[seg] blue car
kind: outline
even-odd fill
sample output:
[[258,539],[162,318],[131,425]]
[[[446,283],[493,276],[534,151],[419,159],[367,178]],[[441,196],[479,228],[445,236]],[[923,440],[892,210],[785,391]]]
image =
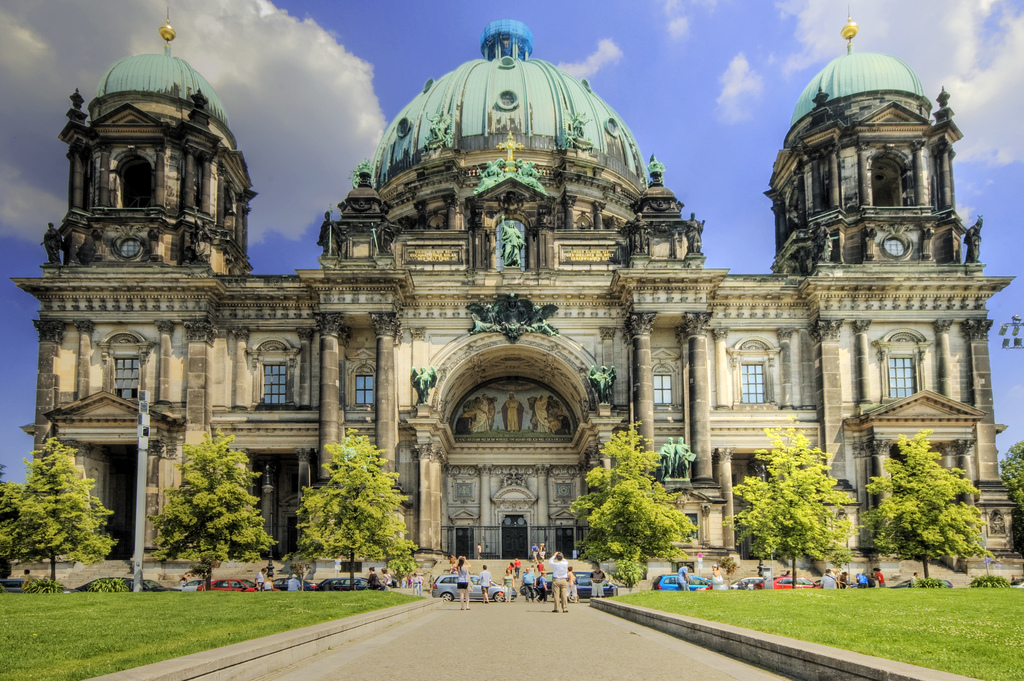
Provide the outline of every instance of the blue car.
[[[652,583],[652,590],[658,590],[679,591],[678,575],[672,574],[670,575],[662,575],[655,578]],[[691,574],[687,576],[689,581],[688,587],[688,591],[711,590],[711,583],[708,579],[696,576]]]

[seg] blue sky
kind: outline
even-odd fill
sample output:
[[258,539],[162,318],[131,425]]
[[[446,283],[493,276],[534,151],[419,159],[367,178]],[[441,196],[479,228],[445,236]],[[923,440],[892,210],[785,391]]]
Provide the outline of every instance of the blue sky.
[[[259,195],[252,203],[250,254],[256,273],[284,273],[317,266],[316,228],[324,211],[344,198],[349,173],[360,159],[371,156],[385,125],[425,84],[479,54],[479,35],[488,21],[510,17],[526,22],[534,34],[534,55],[585,77],[630,127],[646,158],[655,153],[667,167],[666,183],[705,224],[704,245],[708,266],[744,273],[768,273],[773,255],[773,218],[764,192],[799,94],[816,72],[846,49],[839,32],[847,17],[847,3],[818,0],[753,1],[705,0],[482,3],[215,0],[170,0],[171,21],[179,33],[172,49],[208,78],[223,100]],[[74,87],[89,99],[105,70],[120,57],[162,50],[156,31],[167,9],[164,0],[7,0],[0,8],[0,126],[0,274],[37,277],[44,255],[40,242],[46,222],[59,222],[66,207],[67,150],[57,139]],[[956,147],[955,173],[958,209],[965,222],[985,215],[982,255],[987,275],[1021,274],[1018,196],[1024,184],[1024,127],[1015,123],[1024,105],[1024,10],[1020,4],[995,0],[870,0],[851,7],[861,29],[854,48],[899,56],[914,68],[932,100],[945,85],[964,138]],[[33,421],[37,340],[32,324],[38,304],[5,279],[0,282],[0,341],[8,359],[0,401],[0,458],[9,479],[21,479],[31,440],[18,427]],[[1010,427],[997,441],[1001,452],[1024,437],[1024,352],[999,351],[998,325],[1024,309],[1016,282],[990,304],[996,420]]]

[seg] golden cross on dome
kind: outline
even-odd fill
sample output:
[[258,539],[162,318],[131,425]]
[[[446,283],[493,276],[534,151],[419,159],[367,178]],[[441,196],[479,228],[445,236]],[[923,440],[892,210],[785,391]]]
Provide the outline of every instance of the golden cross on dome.
[[507,157],[505,167],[505,173],[515,172],[515,163],[513,154],[514,150],[518,150],[526,148],[523,144],[515,142],[513,138],[513,134],[511,130],[509,130],[506,142],[497,144],[496,148],[500,150],[507,150]]

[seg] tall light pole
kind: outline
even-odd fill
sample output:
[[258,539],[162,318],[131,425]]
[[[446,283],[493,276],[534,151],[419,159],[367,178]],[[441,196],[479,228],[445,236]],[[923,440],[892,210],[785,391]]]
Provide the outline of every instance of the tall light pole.
[[144,542],[146,517],[145,510],[149,438],[150,432],[149,391],[139,390],[138,405],[139,410],[137,431],[138,439],[138,454],[136,484],[136,498],[133,569],[133,592],[142,592]]

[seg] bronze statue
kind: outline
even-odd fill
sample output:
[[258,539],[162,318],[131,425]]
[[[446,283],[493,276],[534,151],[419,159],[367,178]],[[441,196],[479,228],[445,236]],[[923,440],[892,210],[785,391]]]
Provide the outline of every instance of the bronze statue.
[[668,480],[689,480],[691,463],[696,459],[696,455],[684,442],[680,436],[679,441],[674,443],[671,437],[660,449],[661,460],[655,476],[657,480],[663,483]]
[[53,223],[48,223],[48,228],[44,235],[44,240],[41,244],[44,246],[49,264],[61,265],[61,253],[64,243],[60,234],[55,228]]
[[322,247],[322,257],[329,257],[337,254],[337,247],[334,242],[333,227],[333,222],[331,219],[331,211],[324,212],[324,220],[320,229],[317,245]]
[[599,369],[595,366],[591,366],[588,378],[594,390],[598,397],[599,402],[603,404],[611,404],[613,397],[613,386],[616,379],[616,371],[614,366],[611,367],[603,366]]
[[966,252],[965,263],[980,263],[981,231],[983,224],[983,216],[979,215],[975,224],[966,231],[965,238]]
[[413,366],[411,380],[414,387],[417,393],[417,400],[416,404],[427,404],[430,392],[437,383],[437,373],[433,366],[417,368]]
[[521,251],[525,243],[525,241],[519,227],[514,221],[507,220],[502,223],[502,256],[505,267],[511,267],[518,268],[522,267]]

